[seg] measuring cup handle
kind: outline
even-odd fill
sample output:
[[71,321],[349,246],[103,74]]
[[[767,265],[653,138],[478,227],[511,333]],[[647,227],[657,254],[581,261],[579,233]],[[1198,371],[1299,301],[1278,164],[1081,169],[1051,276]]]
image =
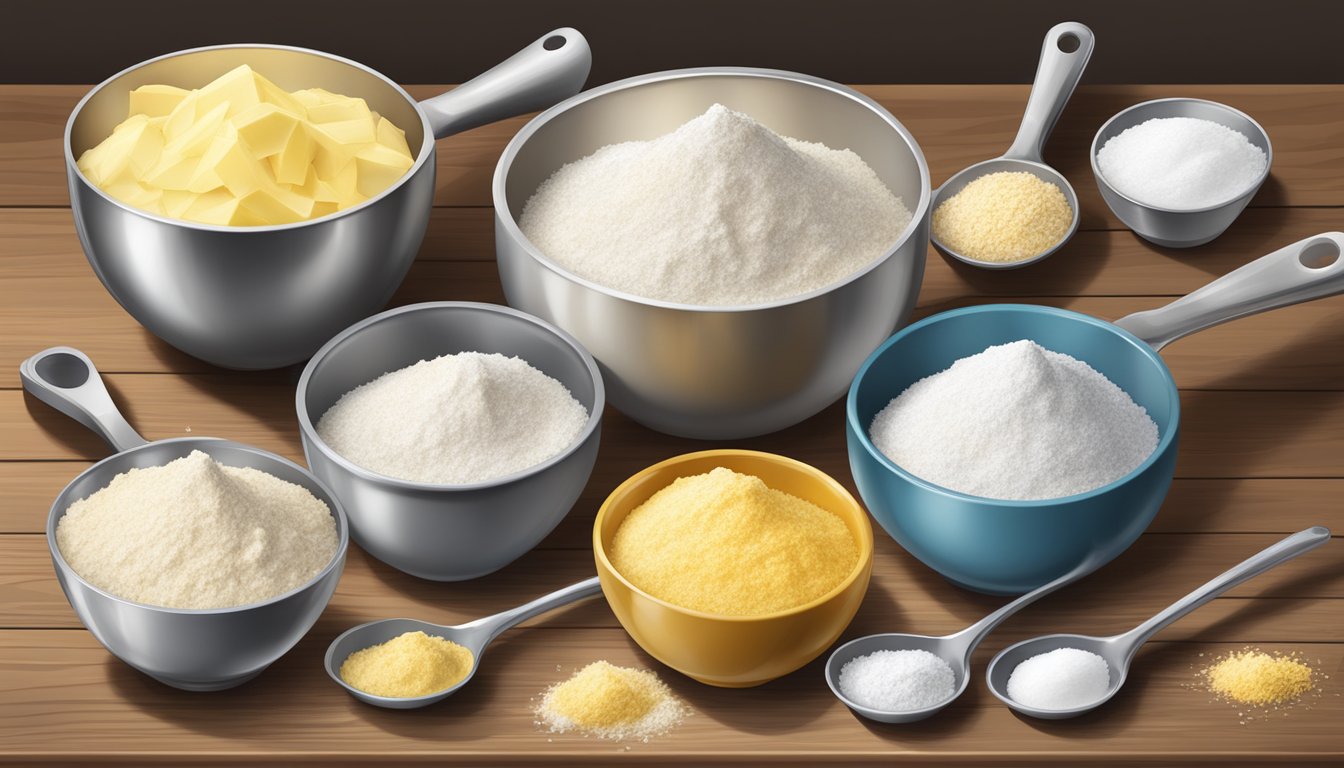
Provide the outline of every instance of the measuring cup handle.
[[1152,618],[1120,638],[1128,644],[1127,655],[1131,657],[1141,645],[1159,631],[1225,592],[1246,581],[1305,553],[1329,541],[1330,530],[1322,526],[1314,526],[1287,537],[1236,565],[1174,603]]
[[144,444],[146,440],[131,427],[114,404],[97,370],[90,359],[81,351],[68,347],[52,347],[25,360],[20,366],[20,376],[24,389],[40,400],[74,419],[99,435],[119,453]]
[[580,92],[591,68],[591,50],[584,36],[575,29],[566,27],[551,31],[509,58],[482,74],[444,94],[419,102],[429,120],[435,138],[441,138],[506,118],[547,108]]
[[[1078,22],[1064,22],[1051,27],[1045,38],[1038,67],[1019,131],[1005,158],[1043,162],[1043,148],[1079,81],[1094,49],[1094,35],[1088,27]],[[1071,47],[1074,40],[1078,46],[1069,52],[1063,46]]]
[[1159,350],[1168,344],[1191,333],[1241,317],[1337,294],[1344,293],[1344,232],[1327,232],[1300,241],[1253,261],[1176,301],[1157,309],[1135,313],[1118,320],[1116,324]]

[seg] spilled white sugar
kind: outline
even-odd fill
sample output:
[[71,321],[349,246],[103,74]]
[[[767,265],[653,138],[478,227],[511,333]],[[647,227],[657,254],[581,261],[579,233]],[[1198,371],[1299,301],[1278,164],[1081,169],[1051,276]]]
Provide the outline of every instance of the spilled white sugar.
[[1157,446],[1159,429],[1144,409],[1115,384],[1082,361],[1044,348],[1029,340],[1019,340],[956,361],[950,368],[915,382],[875,416],[869,432],[876,447],[893,462],[925,480],[963,493],[997,499],[1047,499],[1085,492],[1119,479],[1143,462]]
[[382,475],[417,482],[443,484],[467,484],[487,481],[535,466],[561,453],[575,441],[587,422],[589,412],[564,385],[519,358],[471,351],[430,359],[384,375],[343,395],[317,422],[318,434],[334,451],[355,464]]
[[671,133],[652,140],[610,145],[565,166],[541,184],[525,207],[518,225],[538,250],[571,272],[602,285],[642,297],[698,305],[752,305],[803,294],[838,281],[862,269],[887,251],[912,219],[909,211],[855,152],[779,136],[750,117],[717,104]]
[[1098,152],[1097,163],[1104,179],[1122,194],[1146,204],[1178,210],[1200,209],[1229,201],[1249,190],[1264,171],[1267,163],[1267,154],[1236,130],[1214,122],[1195,118],[1153,118],[1113,136]]
[[881,650],[852,659],[842,666],[837,681],[842,693],[852,701],[866,707],[887,712],[908,712],[932,707],[949,699],[955,693],[955,676],[949,664],[937,655],[924,650]]
[[1062,648],[1034,656],[1020,663],[1011,673],[1007,688],[1009,697],[1018,703],[1039,709],[1062,710],[1085,706],[1100,700],[1108,690],[1110,677],[1108,664],[1103,657],[1091,652],[1073,648]]

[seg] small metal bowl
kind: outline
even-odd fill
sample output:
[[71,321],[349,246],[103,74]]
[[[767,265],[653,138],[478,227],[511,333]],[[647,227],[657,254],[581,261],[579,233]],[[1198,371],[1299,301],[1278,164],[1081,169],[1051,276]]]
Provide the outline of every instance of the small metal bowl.
[[[305,367],[298,385],[296,403],[304,452],[312,472],[331,488],[348,513],[354,540],[374,557],[414,576],[439,581],[467,580],[497,571],[534,547],[565,517],[589,479],[597,455],[605,396],[602,378],[592,357],[573,337],[538,319],[507,307],[479,303],[443,302],[412,305],[384,312],[353,325],[325,344]],[[382,375],[427,359],[467,351],[517,356],[564,384],[591,414],[583,430],[567,450],[538,465],[504,477],[480,483],[458,485],[421,483],[393,478],[364,469],[338,454],[317,435],[316,422],[343,394]]]
[[[1244,209],[1268,177],[1273,159],[1271,141],[1263,127],[1244,112],[1220,103],[1193,98],[1166,98],[1136,104],[1116,114],[1102,126],[1095,136],[1090,149],[1091,166],[1101,195],[1114,214],[1139,236],[1158,245],[1175,248],[1195,247],[1211,241],[1223,233]],[[1188,117],[1211,121],[1236,130],[1266,153],[1266,168],[1252,186],[1226,202],[1200,209],[1171,209],[1144,203],[1121,193],[1109,184],[1098,166],[1097,157],[1100,150],[1111,138],[1150,119]]]

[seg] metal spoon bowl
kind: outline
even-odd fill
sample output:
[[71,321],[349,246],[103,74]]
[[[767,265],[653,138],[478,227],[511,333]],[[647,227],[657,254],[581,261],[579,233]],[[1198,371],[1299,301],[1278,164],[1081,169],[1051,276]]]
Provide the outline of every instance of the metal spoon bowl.
[[957,173],[933,192],[931,210],[936,212],[941,205],[977,178],[996,172],[1026,172],[1058,187],[1063,193],[1073,213],[1071,224],[1066,234],[1051,248],[1030,258],[1008,262],[983,261],[962,254],[941,241],[931,228],[930,239],[937,250],[946,256],[976,267],[999,270],[1020,268],[1045,259],[1067,243],[1079,227],[1079,206],[1076,193],[1066,178],[1043,161],[1043,147],[1080,79],[1094,48],[1094,35],[1088,27],[1078,22],[1063,22],[1052,27],[1046,35],[1035,79],[1018,133],[1012,145],[1002,156],[975,164]]
[[[599,594],[601,590],[597,576],[536,599],[516,608],[456,626],[447,626],[406,618],[386,619],[358,625],[346,631],[332,641],[325,656],[324,665],[329,676],[356,699],[375,706],[393,709],[413,709],[428,706],[447,698],[471,681],[478,669],[486,649],[504,631],[530,618],[582,599]],[[352,653],[386,642],[404,633],[422,631],[429,635],[440,637],[467,648],[472,653],[472,667],[466,676],[453,686],[427,695],[415,697],[388,697],[372,694],[351,686],[340,675],[340,667]]]
[[[868,719],[885,723],[906,723],[919,721],[936,714],[957,699],[969,685],[971,656],[982,640],[1003,621],[1040,598],[1090,573],[1106,561],[1094,554],[1064,575],[1014,600],[967,628],[951,635],[940,637],[901,633],[876,634],[858,638],[841,646],[830,655],[825,668],[826,680],[833,693],[854,712]],[[954,693],[940,703],[919,710],[893,711],[875,709],[858,703],[843,694],[839,685],[840,671],[849,661],[882,650],[923,650],[942,658],[951,668],[954,675]]]
[[[987,670],[987,684],[992,694],[1020,714],[1043,719],[1066,719],[1094,710],[1109,701],[1123,686],[1133,659],[1140,647],[1160,630],[1230,589],[1246,581],[1323,544],[1330,539],[1330,532],[1326,527],[1316,526],[1291,535],[1230,569],[1179,600],[1152,618],[1132,630],[1118,635],[1103,637],[1068,634],[1053,634],[1025,640],[1008,647],[995,656]],[[1110,673],[1109,687],[1103,696],[1094,702],[1074,708],[1053,710],[1036,708],[1013,700],[1008,694],[1008,681],[1017,666],[1029,658],[1061,648],[1073,648],[1094,653],[1106,660]]]

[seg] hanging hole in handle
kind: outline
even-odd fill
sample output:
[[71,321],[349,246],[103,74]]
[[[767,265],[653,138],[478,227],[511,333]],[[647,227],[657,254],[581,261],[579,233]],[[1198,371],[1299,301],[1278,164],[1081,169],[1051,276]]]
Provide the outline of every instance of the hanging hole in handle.
[[543,40],[543,48],[548,51],[557,50],[564,46],[567,42],[567,39],[562,35],[553,35]]
[[1070,33],[1066,33],[1059,38],[1057,42],[1057,46],[1060,51],[1064,53],[1071,53],[1075,52],[1080,48],[1081,42],[1077,35]]
[[35,366],[35,371],[44,381],[53,386],[64,389],[72,389],[80,387],[89,380],[90,374],[88,365],[80,358],[71,354],[62,352],[49,355],[39,360]]
[[1341,253],[1340,246],[1331,240],[1322,239],[1308,244],[1299,255],[1299,260],[1302,265],[1311,269],[1321,269],[1331,266],[1339,260]]

